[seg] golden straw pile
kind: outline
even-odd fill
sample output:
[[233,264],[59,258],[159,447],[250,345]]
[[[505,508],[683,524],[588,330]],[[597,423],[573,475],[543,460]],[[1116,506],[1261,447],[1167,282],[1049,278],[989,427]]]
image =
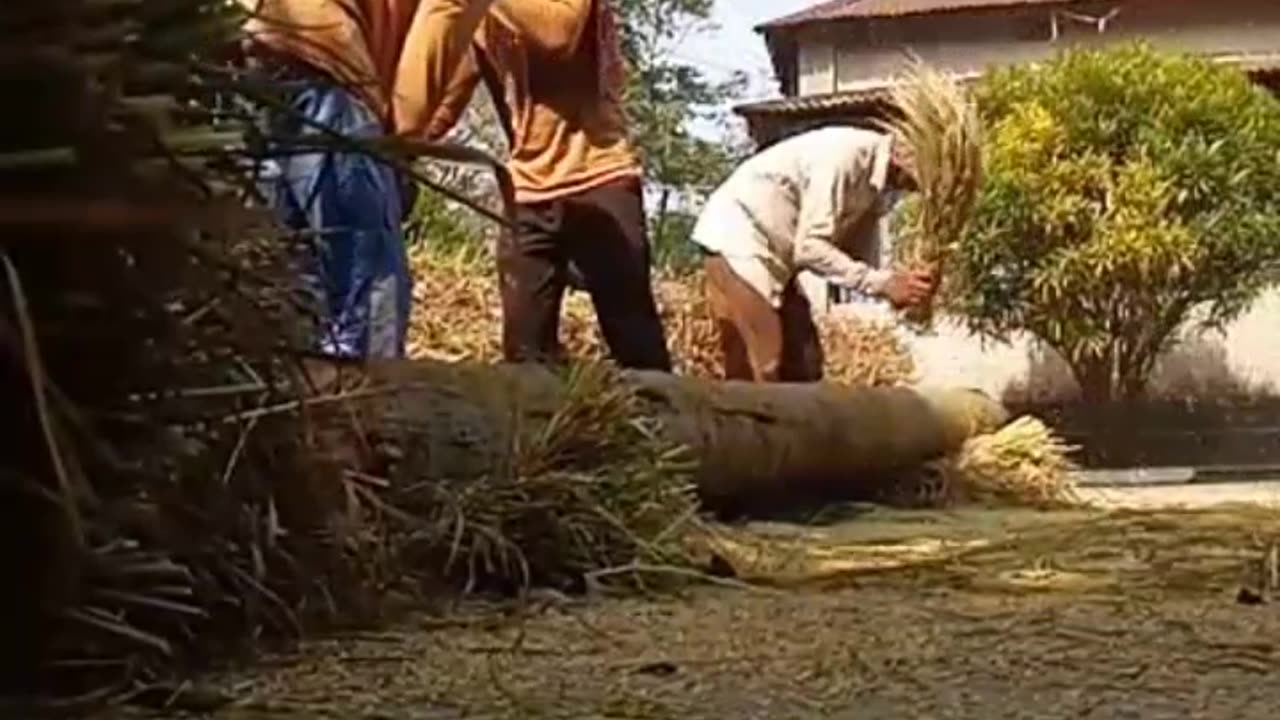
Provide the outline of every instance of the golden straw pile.
[[929,464],[903,479],[882,501],[889,505],[920,507],[949,507],[969,505],[1034,508],[1044,510],[1086,506],[1072,475],[1077,466],[1070,457],[1078,449],[1068,445],[1040,420],[1030,416],[1022,416],[991,433],[971,437],[955,454],[938,462]]
[[971,438],[944,473],[946,492],[952,502],[976,502],[1049,508],[1078,505],[1082,503],[1070,474],[1074,467],[1069,455],[1076,449],[1067,445],[1037,418],[1023,416],[994,433]]
[[[915,59],[909,66],[904,78],[893,86],[890,99],[898,114],[884,126],[906,155],[910,172],[919,187],[908,207],[907,216],[896,251],[901,261],[911,266],[935,268],[939,274],[943,273],[947,257],[964,232],[982,184],[981,123],[975,106],[957,82]],[[911,322],[927,326],[932,318],[932,303],[906,315]]]
[[[482,252],[444,254],[419,244],[411,253],[415,301],[409,339],[409,356],[417,358],[492,361],[500,359],[500,309],[495,268],[490,254]],[[907,383],[914,378],[915,366],[908,352],[890,327],[846,318],[819,320],[819,325],[827,357],[827,378],[836,383],[883,386]],[[681,276],[661,276],[656,283],[657,300],[678,372],[703,377],[720,377],[722,365],[716,330],[708,310],[700,273]],[[560,331],[568,357],[579,359],[602,358],[605,354],[590,301],[584,293],[573,292],[566,298]]]

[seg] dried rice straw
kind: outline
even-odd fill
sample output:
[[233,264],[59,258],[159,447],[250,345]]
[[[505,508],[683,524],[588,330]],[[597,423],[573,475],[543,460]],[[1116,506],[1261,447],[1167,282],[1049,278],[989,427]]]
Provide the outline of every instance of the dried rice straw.
[[[899,259],[909,266],[933,268],[941,277],[947,259],[964,232],[983,181],[981,149],[981,124],[976,108],[956,81],[916,59],[912,58],[903,79],[892,87],[890,96],[898,114],[883,126],[909,155],[909,170],[920,190],[897,248]],[[926,328],[933,320],[933,301],[904,313],[904,318],[913,324]]]
[[1023,416],[994,433],[975,437],[967,441],[944,475],[947,494],[952,501],[990,502],[1006,505],[1023,505],[1045,508],[1081,505],[1082,501],[1070,473],[1076,468],[1070,457],[1075,448],[1067,445],[1042,422],[1034,417]]
[[[415,299],[410,329],[409,356],[450,361],[460,360],[497,361],[501,356],[499,341],[501,317],[495,267],[490,253],[474,250],[450,253],[433,250],[427,243],[416,246],[409,254],[415,279]],[[856,386],[887,386],[913,382],[917,370],[907,349],[891,327],[849,317],[825,317],[817,320],[827,360],[826,375],[830,381]],[[655,283],[655,295],[678,373],[712,378],[721,376],[722,360],[717,331],[708,306],[701,272],[683,274],[661,273]],[[575,359],[602,359],[606,354],[589,298],[582,292],[566,296],[560,330],[566,355]]]

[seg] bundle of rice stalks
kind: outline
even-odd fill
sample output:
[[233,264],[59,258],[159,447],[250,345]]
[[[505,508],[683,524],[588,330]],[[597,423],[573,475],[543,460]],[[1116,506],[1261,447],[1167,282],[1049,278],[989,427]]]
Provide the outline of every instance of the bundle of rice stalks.
[[684,540],[696,521],[697,501],[691,460],[686,450],[661,439],[653,419],[645,417],[634,390],[607,364],[577,366],[568,371],[562,403],[545,421],[532,418],[520,425],[505,458],[496,464],[504,471],[478,478],[435,478],[405,482],[421,471],[410,458],[403,461],[404,473],[389,497],[403,521],[398,565],[419,571],[427,582],[444,582],[463,589],[518,591],[533,585],[580,589],[585,585],[643,587],[686,576],[680,571],[693,563],[684,552]]
[[944,475],[946,482],[945,493],[952,502],[962,501],[1048,508],[1081,504],[1071,474],[1076,467],[1069,457],[1076,449],[1067,445],[1038,419],[1025,415],[992,434],[977,436],[967,441]]
[[[975,106],[957,82],[913,57],[905,76],[893,86],[890,99],[897,114],[885,126],[908,159],[909,171],[918,185],[918,195],[906,212],[907,221],[895,250],[901,262],[910,266],[933,268],[942,278],[948,255],[959,241],[969,220],[983,181],[981,146],[981,123]],[[926,328],[932,320],[933,308],[931,302],[903,315],[910,322]]]
[[[320,392],[300,360],[314,347],[312,307],[300,284],[305,238],[284,237],[269,219],[245,208],[258,198],[252,171],[267,147],[295,151],[288,138],[262,138],[241,105],[272,106],[274,89],[207,60],[237,38],[240,20],[223,0],[54,1],[0,5],[6,45],[0,56],[0,79],[25,105],[0,121],[0,312],[0,374],[8,415],[0,442],[0,519],[19,539],[0,549],[0,573],[14,588],[0,614],[0,692],[52,694],[77,705],[140,692],[184,667],[273,638],[294,638],[310,620],[351,620],[394,569],[383,529],[363,521],[395,514],[379,495],[387,487],[357,470],[368,451],[361,427],[317,427],[322,408],[344,407],[344,392]],[[512,471],[477,489],[457,485],[422,509],[411,549],[441,559],[450,578],[456,569],[506,568],[497,577],[558,578],[616,565],[678,562],[668,549],[689,503],[675,451],[656,443],[608,379],[586,376],[574,401],[512,451]],[[310,149],[371,150],[353,139],[320,134],[292,140]],[[440,289],[423,294],[431,316],[457,321],[432,298]],[[490,283],[473,313],[497,307]],[[451,342],[466,325],[440,330]]]
[[[434,252],[428,240],[414,248],[410,256],[416,284],[409,342],[409,356],[448,360],[496,361],[502,356],[499,341],[501,317],[496,274],[491,254],[482,250],[455,252]],[[846,317],[824,317],[818,321],[827,357],[827,379],[850,386],[880,386],[906,383],[914,379],[915,367],[909,353],[890,327]],[[655,282],[655,295],[677,372],[707,378],[720,378],[723,366],[718,333],[709,310],[701,272],[659,275]],[[588,295],[575,291],[566,298],[561,323],[561,338],[567,357],[581,360],[599,360],[607,356]]]

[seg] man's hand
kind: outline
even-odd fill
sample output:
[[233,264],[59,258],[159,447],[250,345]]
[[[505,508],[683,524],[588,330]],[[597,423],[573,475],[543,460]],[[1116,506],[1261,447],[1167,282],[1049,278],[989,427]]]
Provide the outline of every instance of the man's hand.
[[883,288],[882,293],[895,309],[900,310],[917,306],[925,302],[931,298],[936,288],[936,275],[932,270],[922,269],[914,269],[909,271],[897,270],[893,271]]

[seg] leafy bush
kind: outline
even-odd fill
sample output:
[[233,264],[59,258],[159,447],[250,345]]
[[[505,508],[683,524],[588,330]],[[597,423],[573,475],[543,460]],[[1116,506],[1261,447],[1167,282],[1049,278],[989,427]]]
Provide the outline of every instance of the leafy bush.
[[951,304],[980,335],[1004,339],[1016,331],[1029,331],[1059,352],[1072,368],[1086,399],[1096,401],[1140,396],[1156,359],[1191,319],[1218,327],[1239,315],[1274,277],[1280,258],[1280,102],[1240,72],[1200,59],[1162,54],[1143,44],[1106,51],[1071,51],[1041,66],[1003,69],[988,75],[977,91],[986,131],[985,161],[988,179],[969,231],[959,245],[948,282]]
[[441,195],[424,187],[417,194],[406,222],[405,231],[406,240],[411,246],[420,243],[429,243],[438,250],[445,253],[460,251],[466,248],[483,248],[485,243],[483,220],[479,220],[465,209],[457,206]]
[[701,266],[701,252],[691,239],[692,232],[697,219],[695,214],[683,211],[670,211],[653,218],[650,222],[654,265],[660,270],[677,274],[692,272]]

